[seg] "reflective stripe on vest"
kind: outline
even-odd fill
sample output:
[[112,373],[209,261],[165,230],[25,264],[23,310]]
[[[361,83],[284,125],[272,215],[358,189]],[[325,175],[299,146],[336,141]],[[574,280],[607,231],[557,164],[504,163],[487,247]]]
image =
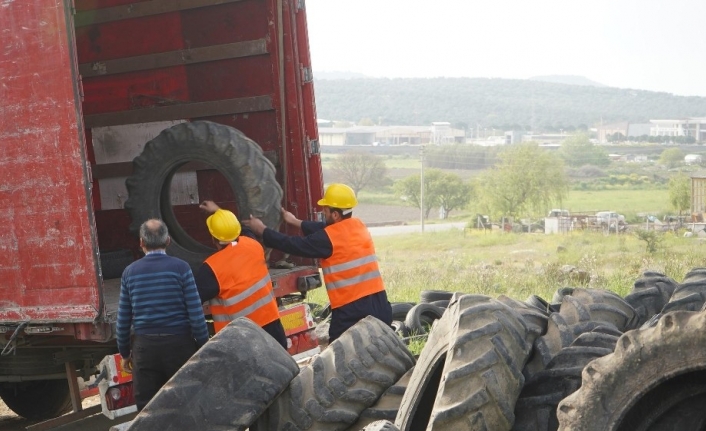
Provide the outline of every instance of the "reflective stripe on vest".
[[351,218],[326,226],[325,230],[332,244],[332,256],[321,260],[322,271],[332,309],[337,308],[355,301],[361,298],[384,290],[384,286],[379,269],[372,239],[365,225],[358,218]]
[[226,326],[230,321],[239,317],[246,317],[262,327],[280,318],[279,312],[273,292],[272,283],[265,259],[263,249],[259,242],[247,237],[240,237],[237,241],[217,252],[208,258],[205,263],[211,267],[219,286],[219,294],[209,302],[216,332]]
[[[337,281],[333,281],[326,283],[327,290],[332,290],[342,288],[381,276],[378,269]],[[336,273],[359,267],[368,263],[377,262],[377,259],[375,255],[370,255],[345,263],[323,268],[322,271],[325,276]]]

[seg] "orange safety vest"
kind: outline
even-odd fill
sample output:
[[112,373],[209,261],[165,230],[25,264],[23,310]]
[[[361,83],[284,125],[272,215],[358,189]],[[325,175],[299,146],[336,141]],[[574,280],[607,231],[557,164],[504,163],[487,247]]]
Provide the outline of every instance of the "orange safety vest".
[[212,269],[219,285],[219,293],[217,297],[209,301],[214,322],[214,328],[217,333],[230,322],[239,317],[246,317],[262,327],[280,318],[276,300],[273,294],[273,288],[262,247],[260,243],[248,237],[240,236],[238,241],[234,242],[212,255],[205,261]]
[[384,285],[380,274],[372,238],[363,222],[356,218],[351,218],[326,226],[325,230],[332,244],[333,251],[331,256],[321,260],[321,265],[325,283],[330,302],[332,308],[337,308],[369,295],[384,291]]

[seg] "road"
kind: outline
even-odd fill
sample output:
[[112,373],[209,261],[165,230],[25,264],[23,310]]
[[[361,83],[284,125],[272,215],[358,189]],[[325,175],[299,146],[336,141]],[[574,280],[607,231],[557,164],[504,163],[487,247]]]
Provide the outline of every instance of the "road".
[[[421,225],[418,224],[414,225],[385,226],[369,227],[368,229],[372,237],[376,237],[399,234],[412,233],[421,233]],[[453,229],[462,230],[467,226],[467,222],[457,222],[453,223],[425,224],[424,228],[424,232],[431,232],[444,231]]]

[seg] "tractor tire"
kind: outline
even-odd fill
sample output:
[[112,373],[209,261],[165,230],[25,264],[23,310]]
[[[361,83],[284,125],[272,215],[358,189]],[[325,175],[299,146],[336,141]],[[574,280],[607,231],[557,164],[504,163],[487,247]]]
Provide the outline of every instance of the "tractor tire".
[[64,379],[58,380],[42,380],[12,383],[5,383],[0,386],[0,397],[5,402],[6,406],[18,415],[30,420],[44,420],[54,418],[70,411],[72,407],[68,382]]
[[460,296],[453,296],[449,307],[440,319],[434,323],[412,373],[406,390],[400,402],[398,413],[394,424],[404,431],[422,431],[426,429],[442,376],[444,364],[451,341],[454,326],[458,319],[459,310],[456,304]]
[[374,404],[378,398],[414,365],[414,358],[389,326],[369,315],[346,331],[297,375],[286,389],[256,422],[256,431],[312,430],[327,431],[348,429],[358,418],[362,411]]
[[[589,311],[591,320],[610,323],[617,327],[622,332],[637,328],[638,319],[635,310],[621,297],[613,292],[600,289],[589,289],[577,288],[571,293],[570,298],[571,306],[568,311],[561,311],[566,317],[570,312],[575,314],[577,321],[582,319],[579,317],[583,311],[577,311],[576,301],[580,302]],[[564,304],[561,305],[563,310]]]
[[446,310],[429,303],[419,303],[411,308],[406,317],[404,322],[411,335],[416,335],[427,334],[433,323],[435,321],[441,318],[445,311]]
[[547,329],[548,316],[547,314],[528,304],[509,297],[504,295],[500,295],[497,300],[516,310],[522,317],[528,329],[528,334],[527,341],[532,345],[537,338],[545,334]]
[[483,295],[464,295],[455,297],[443,317],[434,325],[402,400],[395,424],[403,431],[452,429],[457,430],[476,429],[509,430],[514,418],[513,414],[514,404],[524,382],[521,371],[532,345],[526,341],[528,330],[520,315],[507,305]]
[[274,166],[264,155],[260,147],[238,130],[228,126],[206,121],[197,121],[189,123],[182,123],[166,129],[144,146],[142,153],[133,160],[133,174],[125,181],[129,196],[124,205],[133,219],[129,229],[136,234],[142,223],[151,218],[160,218],[167,224],[172,240],[167,252],[188,262],[195,269],[215,250],[197,242],[187,234],[177,221],[170,202],[170,182],[177,170],[186,163],[196,161],[205,163],[217,170],[226,178],[235,195],[241,217],[251,214],[261,219],[269,227],[277,229],[281,222],[281,208],[282,190],[276,179]]
[[399,429],[391,422],[387,420],[381,420],[372,423],[368,425],[363,428],[355,428],[363,431],[399,431]]
[[561,400],[578,389],[581,383],[581,373],[586,364],[592,360],[612,353],[619,336],[595,332],[587,332],[580,335],[570,346],[563,349],[552,359],[545,369],[535,374],[526,381],[515,407],[515,414],[516,420],[512,430],[517,431],[556,431],[558,427],[558,421],[556,417],[556,409]]
[[664,314],[673,311],[700,311],[706,302],[706,279],[694,277],[693,273],[690,278],[691,271],[684,280],[674,291],[668,302],[663,308],[660,313]]
[[512,308],[494,299],[475,296],[460,297],[457,303],[460,311],[444,368],[443,374],[427,429],[431,431],[448,430],[510,430],[514,420],[514,407],[524,382],[522,368],[530,353],[531,343],[527,342],[528,329],[521,315]]
[[409,370],[392,386],[385,391],[375,404],[363,411],[356,422],[348,429],[353,430],[359,430],[377,421],[385,420],[394,422],[397,415],[402,398],[409,384],[414,367]]
[[651,271],[645,271],[639,279],[635,281],[634,286],[630,293],[625,297],[625,301],[632,306],[637,315],[637,327],[641,326],[655,315],[659,313],[669,301],[679,284],[671,278],[663,274]]
[[446,300],[450,300],[453,295],[453,292],[438,290],[422,290],[420,293],[420,303],[431,303],[435,301]]
[[546,315],[547,315],[551,312],[550,308],[550,304],[544,299],[537,295],[530,295],[525,302],[529,305],[535,307]]
[[296,361],[268,333],[247,318],[238,318],[230,323],[192,356],[162,388],[133,420],[130,431],[220,429],[245,430],[254,422],[289,384],[299,371]]
[[[701,400],[706,392],[706,349],[698,347],[706,344],[706,313],[678,311],[664,315],[654,327],[630,331],[621,336],[613,353],[590,362],[583,370],[581,388],[560,402],[557,412],[560,430],[585,431],[651,430],[683,429],[671,427],[655,427],[659,424],[666,425],[667,419],[675,417],[674,412],[684,405],[694,406],[694,399]],[[704,414],[700,404],[694,421],[703,422]]]
[[450,302],[450,300],[438,300],[430,303],[432,305],[434,305],[442,309],[447,309]]

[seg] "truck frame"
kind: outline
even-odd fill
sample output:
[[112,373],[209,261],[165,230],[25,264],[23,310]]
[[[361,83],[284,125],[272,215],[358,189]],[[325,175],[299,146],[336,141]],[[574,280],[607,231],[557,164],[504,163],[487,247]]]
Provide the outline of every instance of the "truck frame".
[[[0,356],[0,396],[17,414],[30,418],[49,418],[81,407],[76,377],[90,378],[104,356],[116,353],[114,332],[122,268],[141,256],[135,229],[147,218],[154,215],[166,221],[175,244],[166,251],[188,260],[194,269],[213,250],[198,203],[208,198],[244,217],[251,213],[264,219],[270,227],[280,228],[280,204],[304,220],[318,217],[313,204],[322,196],[323,185],[304,0],[16,0],[0,4],[0,216],[0,333],[5,334]],[[253,150],[260,167],[243,165],[238,173],[218,165],[219,154],[202,157],[197,146],[195,160],[170,158],[168,150],[150,159],[142,152],[186,124],[189,131],[204,128],[235,136]],[[281,307],[304,299],[308,290],[321,286],[317,262],[268,252],[276,294]],[[278,183],[263,192],[271,202],[267,208],[258,205],[258,194],[237,181],[262,166]],[[290,334],[292,355],[317,346],[312,337]],[[138,172],[156,172],[148,186]],[[180,145],[191,144],[193,136],[185,136]],[[151,159],[149,167],[137,162]]]

